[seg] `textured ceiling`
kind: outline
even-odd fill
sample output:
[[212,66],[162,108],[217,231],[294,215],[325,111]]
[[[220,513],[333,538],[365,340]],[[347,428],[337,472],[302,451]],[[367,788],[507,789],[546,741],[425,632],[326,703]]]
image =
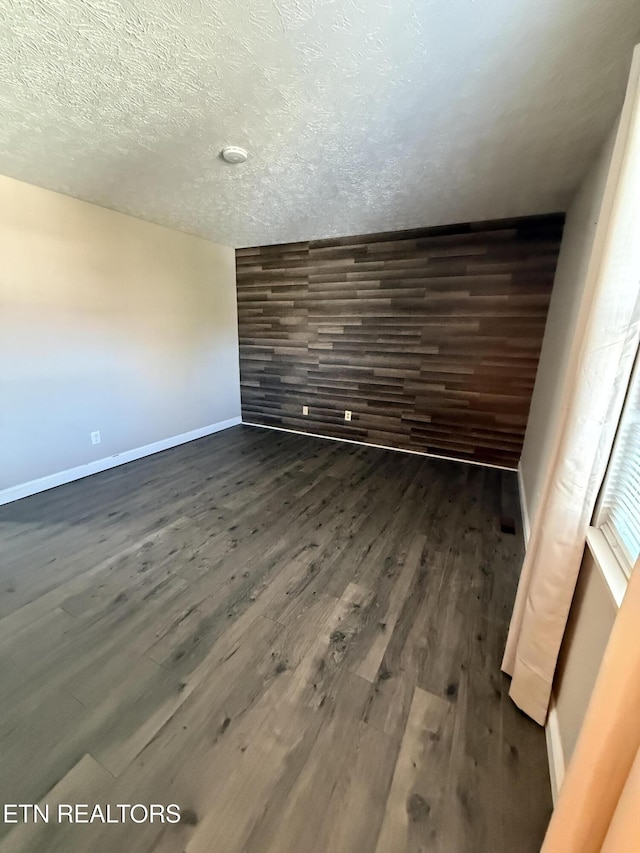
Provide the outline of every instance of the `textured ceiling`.
[[[0,7],[0,172],[236,247],[562,210],[620,107],[633,44],[640,39],[639,0],[261,0],[56,0],[5,0]],[[242,166],[228,166],[217,155],[226,143],[247,147],[250,160]]]

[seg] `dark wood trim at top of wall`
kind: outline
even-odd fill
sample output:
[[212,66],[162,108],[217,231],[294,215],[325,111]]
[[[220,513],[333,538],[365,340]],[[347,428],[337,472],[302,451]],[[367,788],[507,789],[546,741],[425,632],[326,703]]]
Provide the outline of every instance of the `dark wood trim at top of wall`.
[[[564,223],[564,214],[549,215],[241,249],[236,250],[242,408],[245,421],[515,468],[520,455]],[[344,421],[344,410],[352,411],[352,421]]]

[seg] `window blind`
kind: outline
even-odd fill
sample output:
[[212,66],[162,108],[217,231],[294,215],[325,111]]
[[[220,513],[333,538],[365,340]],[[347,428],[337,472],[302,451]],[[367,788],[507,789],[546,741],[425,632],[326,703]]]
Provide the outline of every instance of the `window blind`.
[[601,528],[625,571],[629,574],[640,553],[640,356],[636,362],[603,488],[596,523]]

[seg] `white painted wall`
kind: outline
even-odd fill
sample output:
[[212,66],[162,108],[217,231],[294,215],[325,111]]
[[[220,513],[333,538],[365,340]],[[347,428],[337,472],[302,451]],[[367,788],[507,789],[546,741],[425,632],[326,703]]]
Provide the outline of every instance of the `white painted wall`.
[[563,403],[563,388],[587,271],[617,130],[616,124],[580,187],[568,210],[539,364],[520,463],[521,493],[524,514],[533,525],[555,435],[561,419]]
[[[233,249],[0,176],[0,491],[20,484],[241,416],[240,403],[234,253]],[[101,430],[102,443],[94,447],[89,439],[91,430]]]

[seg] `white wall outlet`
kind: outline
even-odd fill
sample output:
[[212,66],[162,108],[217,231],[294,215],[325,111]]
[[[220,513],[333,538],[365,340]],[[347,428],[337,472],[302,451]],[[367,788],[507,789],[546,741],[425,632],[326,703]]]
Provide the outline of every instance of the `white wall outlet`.
[[352,417],[352,412],[349,410],[345,410],[344,417],[346,422],[347,421],[351,421]]
[[303,405],[302,408],[302,414],[306,416],[309,414],[309,409],[307,405]]
[[90,433],[91,437],[91,441],[92,445],[96,445],[101,443],[101,436],[100,431],[94,431]]

